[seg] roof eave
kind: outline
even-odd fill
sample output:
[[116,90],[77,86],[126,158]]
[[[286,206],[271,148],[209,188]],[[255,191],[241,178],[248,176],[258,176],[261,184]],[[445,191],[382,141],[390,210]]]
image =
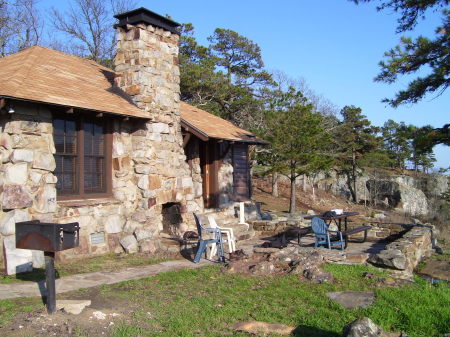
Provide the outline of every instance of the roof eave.
[[199,138],[204,141],[208,141],[209,140],[209,136],[196,127],[185,120],[183,119],[181,119],[181,125],[186,131],[190,132]]
[[0,94],[0,98],[11,99],[26,102],[34,103],[39,104],[43,104],[60,107],[68,108],[72,108],[85,111],[91,111],[100,113],[111,114],[116,116],[120,116],[133,118],[144,119],[150,119],[150,117],[143,116],[130,114],[121,113],[117,113],[109,111],[105,111],[96,109],[87,108],[76,106],[72,106],[43,101],[27,99],[24,98],[5,95]]

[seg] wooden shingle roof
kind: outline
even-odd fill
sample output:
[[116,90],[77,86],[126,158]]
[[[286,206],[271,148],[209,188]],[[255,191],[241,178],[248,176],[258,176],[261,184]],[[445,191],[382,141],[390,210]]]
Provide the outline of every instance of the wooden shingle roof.
[[39,46],[35,46],[0,59],[0,96],[27,100],[77,108],[143,118],[150,117],[146,112],[134,105],[129,96],[113,85],[115,75],[113,71],[90,60],[74,56]]
[[[0,59],[0,97],[11,98],[75,108],[149,119],[148,113],[136,106],[128,95],[114,85],[114,71],[90,60],[39,46],[34,46],[22,51]],[[185,103],[180,103],[182,124],[185,129],[194,131],[204,139],[211,138],[258,144],[265,144],[265,142],[257,138],[250,132],[240,128],[229,122],[219,117]]]
[[182,126],[189,131],[192,130],[205,139],[210,138],[221,139],[231,141],[259,144],[266,144],[266,142],[258,138],[252,133],[236,126],[230,122],[196,107],[182,102],[180,103],[181,110]]

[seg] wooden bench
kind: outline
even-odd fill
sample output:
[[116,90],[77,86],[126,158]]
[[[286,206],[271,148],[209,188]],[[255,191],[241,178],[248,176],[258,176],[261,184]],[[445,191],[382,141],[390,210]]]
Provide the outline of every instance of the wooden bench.
[[356,227],[352,229],[344,231],[342,233],[345,238],[346,243],[347,242],[350,235],[364,231],[364,236],[362,241],[357,241],[360,243],[365,242],[367,238],[367,231],[373,227],[369,225],[364,225],[366,226],[362,226]]

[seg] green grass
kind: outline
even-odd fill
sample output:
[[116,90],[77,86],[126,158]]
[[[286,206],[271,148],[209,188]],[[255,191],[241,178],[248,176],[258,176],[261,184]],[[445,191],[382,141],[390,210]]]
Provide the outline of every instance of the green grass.
[[[344,325],[357,318],[367,316],[389,331],[402,330],[412,337],[425,337],[440,336],[450,330],[450,286],[442,284],[434,286],[418,279],[418,284],[396,288],[380,288],[375,286],[374,281],[363,278],[361,274],[367,271],[383,276],[387,276],[376,269],[360,266],[327,265],[326,269],[333,273],[337,282],[333,284],[322,284],[318,285],[299,281],[297,276],[291,275],[278,278],[253,278],[219,273],[215,267],[198,270],[189,270],[166,273],[157,277],[105,287],[102,291],[126,292],[127,297],[139,294],[141,315],[134,315],[135,324],[129,324],[114,331],[113,336],[124,336],[122,331],[130,331],[129,336],[193,336],[197,335],[212,336],[222,336],[227,334],[242,335],[232,331],[231,326],[238,321],[255,320],[292,325],[298,327],[297,336],[340,336]],[[350,290],[370,290],[376,290],[377,300],[372,307],[365,309],[346,310],[326,297],[325,293],[329,291]],[[128,330],[139,326],[139,332]],[[149,311],[152,318],[148,318]]]
[[7,323],[16,315],[21,312],[30,312],[43,307],[42,300],[35,298],[26,299],[4,300],[0,300],[0,327]]
[[[118,308],[133,308],[132,313],[121,316],[122,321],[117,321],[111,331],[111,337],[148,336],[248,336],[247,334],[234,331],[231,326],[240,321],[254,320],[286,324],[297,327],[295,336],[313,337],[326,336],[336,337],[341,336],[343,326],[349,322],[364,316],[371,318],[375,323],[390,331],[404,331],[411,337],[426,337],[441,336],[450,331],[450,286],[443,283],[432,285],[420,279],[416,279],[417,284],[398,287],[380,287],[372,280],[362,277],[363,273],[368,271],[383,277],[387,275],[374,268],[361,266],[328,265],[324,268],[334,274],[335,280],[332,284],[316,284],[300,281],[297,275],[288,275],[276,278],[263,278],[221,273],[218,267],[210,267],[192,270],[183,270],[165,273],[152,277],[100,287],[99,295],[118,304]],[[347,310],[325,297],[326,292],[345,290],[374,290],[376,294],[376,302],[370,308]],[[0,311],[0,322],[11,320],[14,315],[7,310]],[[13,305],[16,311],[19,305],[10,300],[8,305]]]
[[[128,267],[155,264],[170,259],[174,260],[174,257],[168,258],[151,257],[151,256],[144,254],[128,254],[124,255],[110,254],[106,254],[101,256],[83,259],[82,263],[78,260],[70,261],[62,263],[56,263],[57,277],[86,273],[109,270],[117,270]],[[0,284],[7,284],[24,281],[39,281],[45,279],[45,269],[35,269],[31,272],[18,274],[10,276],[6,275],[0,275]]]

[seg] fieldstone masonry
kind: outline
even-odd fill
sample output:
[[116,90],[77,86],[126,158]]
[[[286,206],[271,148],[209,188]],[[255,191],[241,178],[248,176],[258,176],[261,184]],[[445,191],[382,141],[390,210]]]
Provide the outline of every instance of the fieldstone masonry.
[[[135,26],[118,27],[118,49],[116,61],[116,85],[131,96],[136,105],[148,113],[149,120],[122,120],[114,119],[112,149],[112,198],[83,200],[57,201],[55,167],[52,116],[51,110],[43,105],[20,102],[14,102],[15,114],[1,114],[0,153],[0,186],[0,232],[6,257],[9,274],[41,266],[42,260],[30,251],[16,250],[14,242],[15,222],[34,219],[50,222],[70,223],[75,221],[80,223],[80,247],[56,254],[60,259],[112,252],[154,251],[165,248],[160,237],[162,229],[162,206],[167,203],[179,203],[182,219],[178,234],[182,235],[193,222],[191,214],[203,209],[201,182],[197,178],[194,184],[182,145],[179,103],[178,35],[150,25],[139,24]],[[99,234],[94,245],[91,241],[93,234]]]

